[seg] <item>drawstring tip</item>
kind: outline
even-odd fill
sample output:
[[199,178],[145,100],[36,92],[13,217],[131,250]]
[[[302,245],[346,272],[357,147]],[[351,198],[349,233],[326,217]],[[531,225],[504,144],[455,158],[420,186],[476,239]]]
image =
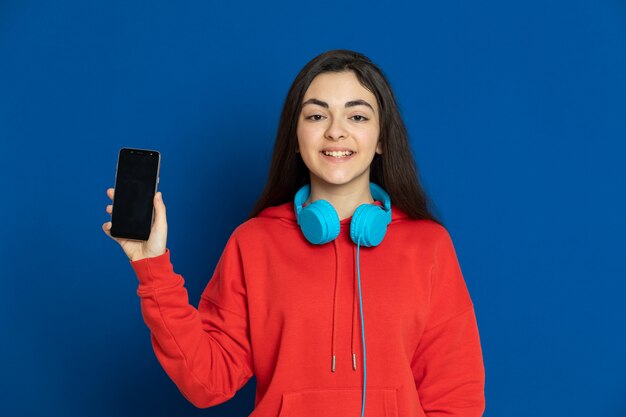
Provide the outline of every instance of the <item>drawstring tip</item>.
[[354,353],[352,354],[353,370],[355,370],[356,372],[357,366],[356,357],[356,353]]
[[334,372],[335,372],[336,366],[336,356],[334,355],[332,356],[332,360],[331,371]]

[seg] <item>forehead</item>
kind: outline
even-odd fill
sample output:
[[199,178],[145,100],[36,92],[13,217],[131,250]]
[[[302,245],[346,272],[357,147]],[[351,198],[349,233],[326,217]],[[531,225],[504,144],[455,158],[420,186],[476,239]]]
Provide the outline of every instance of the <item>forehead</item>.
[[376,99],[373,93],[363,86],[359,81],[355,73],[351,71],[343,72],[329,72],[320,74],[315,77],[305,92],[304,99],[316,98],[330,103],[337,102],[343,103],[350,100],[363,99],[369,102],[372,106],[376,106]]

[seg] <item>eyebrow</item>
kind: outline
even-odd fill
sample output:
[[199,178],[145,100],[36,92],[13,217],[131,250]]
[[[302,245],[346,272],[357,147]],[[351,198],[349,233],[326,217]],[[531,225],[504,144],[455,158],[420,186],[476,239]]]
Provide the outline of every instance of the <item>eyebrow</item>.
[[[373,106],[366,101],[362,99],[356,99],[358,100],[353,100],[346,102],[345,107],[346,108],[362,105],[369,107],[373,111],[375,112]],[[314,98],[312,98],[307,100],[302,103],[302,107],[308,104],[312,104],[320,106],[327,109],[329,108],[329,104],[321,100]]]

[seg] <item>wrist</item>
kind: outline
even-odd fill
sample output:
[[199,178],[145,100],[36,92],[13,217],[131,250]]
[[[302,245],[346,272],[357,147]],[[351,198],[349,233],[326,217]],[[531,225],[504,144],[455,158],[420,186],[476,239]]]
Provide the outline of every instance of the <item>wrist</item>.
[[144,253],[139,254],[135,254],[129,257],[129,261],[132,262],[137,262],[146,259],[152,258],[156,258],[162,256],[168,251],[167,248],[165,249],[159,253],[148,253],[144,254]]

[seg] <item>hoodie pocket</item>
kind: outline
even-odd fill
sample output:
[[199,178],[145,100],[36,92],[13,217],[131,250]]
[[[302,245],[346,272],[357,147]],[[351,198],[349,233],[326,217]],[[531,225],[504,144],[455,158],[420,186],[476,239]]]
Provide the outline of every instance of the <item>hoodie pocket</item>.
[[[327,389],[325,390],[309,390],[286,393],[282,395],[282,403],[279,417],[343,417],[351,415],[360,415],[362,400],[362,389]],[[396,389],[368,389],[366,397],[365,416],[376,417],[398,417],[396,393]]]

